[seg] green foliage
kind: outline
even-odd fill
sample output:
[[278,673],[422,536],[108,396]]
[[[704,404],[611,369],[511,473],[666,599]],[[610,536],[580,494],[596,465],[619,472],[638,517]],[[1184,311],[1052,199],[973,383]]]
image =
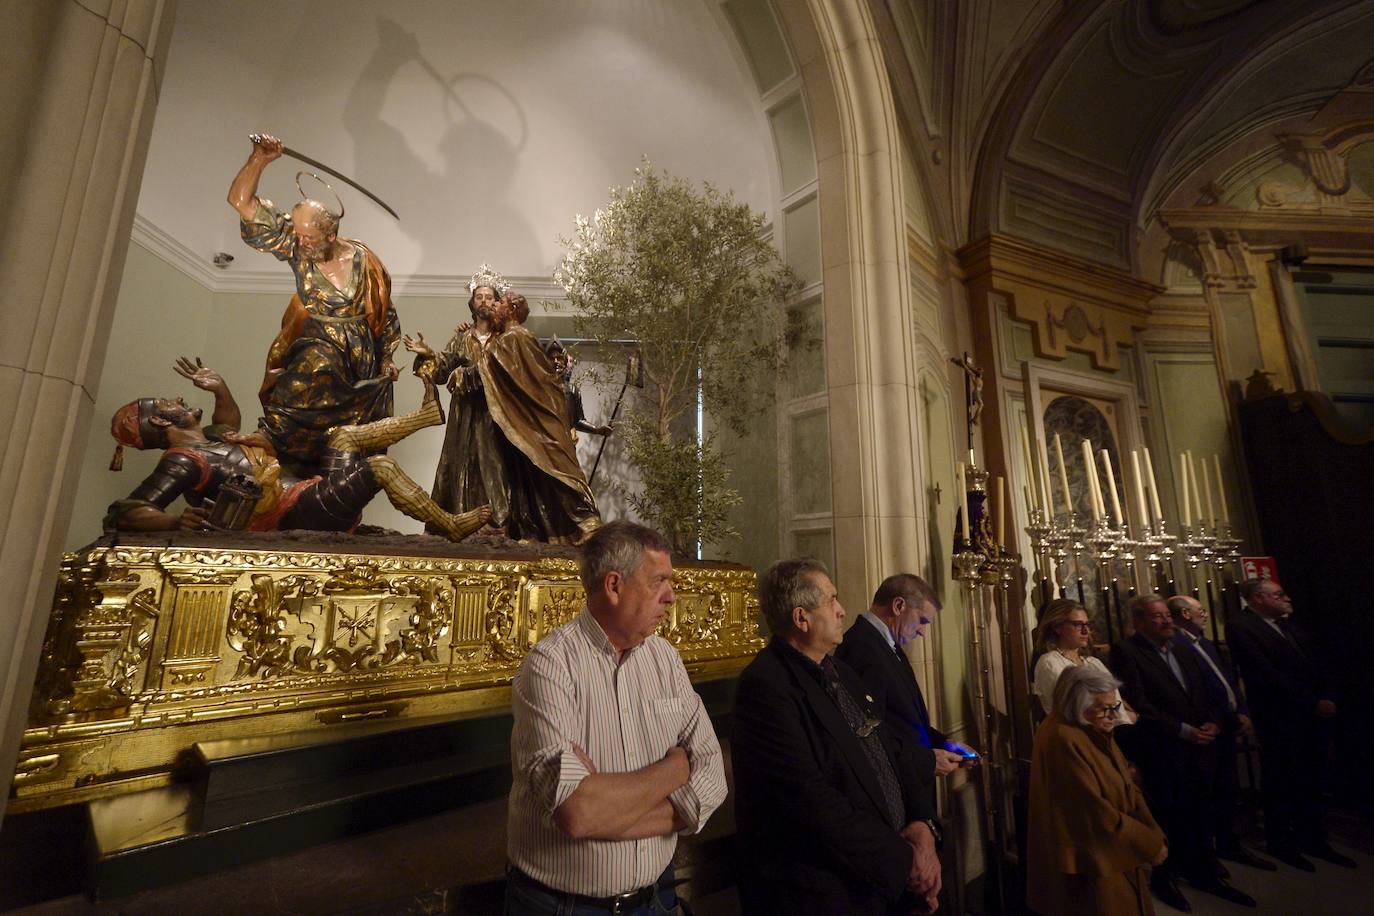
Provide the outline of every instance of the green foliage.
[[658,436],[654,417],[631,416],[623,425],[617,425],[617,435],[623,436],[628,456],[641,473],[644,492],[636,494],[621,486],[621,493],[641,518],[664,534],[678,552],[690,552],[697,542],[722,542],[740,535],[728,522],[729,510],[741,502],[740,494],[728,486],[729,470],[713,436],[706,436],[699,447],[694,438],[670,439],[666,442]]
[[775,379],[784,362],[785,325],[782,304],[801,285],[764,234],[764,217],[707,182],[699,189],[687,181],[655,170],[645,163],[630,186],[611,190],[609,203],[589,220],[579,215],[574,236],[560,240],[567,250],[555,274],[576,313],[579,334],[597,341],[604,352],[617,352],[613,340],[636,340],[643,358],[645,389],[624,429],[630,458],[643,475],[644,491],[629,500],[642,516],[660,526],[679,551],[690,551],[697,540],[714,541],[733,533],[724,518],[740,497],[727,486],[728,471],[713,437],[698,447],[681,421],[696,410],[700,391],[714,421],[743,437],[751,421],[772,401]]

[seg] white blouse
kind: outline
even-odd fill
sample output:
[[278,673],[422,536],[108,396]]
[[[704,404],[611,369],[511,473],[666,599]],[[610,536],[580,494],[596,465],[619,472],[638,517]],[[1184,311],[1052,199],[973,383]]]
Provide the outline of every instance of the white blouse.
[[[1035,667],[1033,682],[1033,692],[1039,700],[1043,711],[1047,716],[1052,709],[1054,689],[1062,672],[1074,665],[1068,658],[1056,650],[1050,650],[1041,656]],[[1090,667],[1094,667],[1105,674],[1111,674],[1105,665],[1094,656],[1085,655],[1085,664]]]

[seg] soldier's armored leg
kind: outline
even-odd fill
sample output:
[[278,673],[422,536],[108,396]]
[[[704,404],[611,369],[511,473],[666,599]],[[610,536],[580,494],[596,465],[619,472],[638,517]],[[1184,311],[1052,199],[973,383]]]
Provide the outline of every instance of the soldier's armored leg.
[[385,492],[394,507],[408,516],[440,529],[453,541],[457,541],[477,530],[491,518],[491,507],[484,506],[459,514],[449,513],[438,506],[423,489],[405,474],[392,458],[374,455],[366,459],[376,481]]
[[425,398],[417,410],[405,415],[391,417],[365,424],[340,426],[334,429],[329,436],[329,446],[339,451],[364,454],[378,452],[404,439],[421,429],[445,424],[445,417],[433,381],[425,379]]

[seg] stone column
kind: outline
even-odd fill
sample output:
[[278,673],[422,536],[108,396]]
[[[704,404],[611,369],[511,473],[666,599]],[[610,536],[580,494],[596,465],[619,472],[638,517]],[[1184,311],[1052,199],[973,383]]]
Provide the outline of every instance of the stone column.
[[88,427],[131,230],[177,0],[19,0],[0,4],[0,33],[7,36],[0,62],[0,180],[5,205],[0,211],[0,427],[6,431],[0,463],[0,687],[0,816],[8,793],[46,623]]
[[836,580],[856,611],[882,578],[895,570],[918,568],[929,548],[924,530],[923,477],[919,459],[924,443],[917,427],[919,395],[905,238],[899,129],[879,38],[867,5],[837,0],[781,0],[776,4],[794,51],[806,91],[817,156],[825,310],[825,353],[827,373]]

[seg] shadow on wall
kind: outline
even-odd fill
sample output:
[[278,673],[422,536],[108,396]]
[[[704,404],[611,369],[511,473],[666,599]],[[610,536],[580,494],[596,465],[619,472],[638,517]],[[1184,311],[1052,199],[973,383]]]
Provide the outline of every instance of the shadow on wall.
[[[529,137],[526,114],[513,94],[486,75],[471,69],[447,77],[421,53],[417,37],[392,19],[378,18],[376,47],[348,95],[343,121],[353,139],[355,164],[359,174],[405,173],[423,178],[406,184],[391,203],[404,216],[400,226],[421,252],[413,272],[422,275],[441,274],[455,251],[476,266],[498,251],[513,264],[535,264],[541,261],[540,245],[532,228],[508,199],[518,159]],[[382,117],[387,91],[401,68],[413,66],[432,77],[440,99],[430,117],[444,124],[439,148],[442,169],[435,173],[409,143],[406,136]],[[450,252],[432,250],[436,240],[444,240]]]

